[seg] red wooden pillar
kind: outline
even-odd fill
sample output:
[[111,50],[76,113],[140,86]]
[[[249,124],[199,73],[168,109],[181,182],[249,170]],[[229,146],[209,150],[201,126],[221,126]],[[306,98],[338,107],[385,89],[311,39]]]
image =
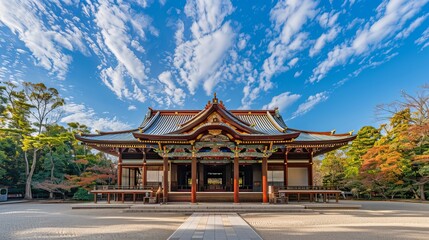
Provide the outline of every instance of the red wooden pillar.
[[168,164],[168,158],[167,153],[164,146],[163,164],[163,201],[165,204],[168,200]]
[[195,155],[192,156],[191,171],[191,203],[195,203],[197,202],[196,198],[197,184],[197,160]]
[[146,160],[143,164],[142,171],[142,186],[144,189],[147,185],[147,169]]
[[267,158],[265,155],[262,160],[262,197],[263,203],[268,203],[268,188],[267,175],[268,169],[267,162]]
[[313,186],[313,149],[310,149],[310,155],[308,169],[308,184],[309,186]]
[[141,172],[142,176],[142,188],[145,188],[147,185],[147,171],[146,158],[146,154],[144,148],[143,150],[143,159],[142,174]]
[[122,168],[123,170],[122,163],[122,150],[123,149],[119,148],[119,152],[118,167],[118,172],[117,177],[118,175],[118,182],[117,180],[118,186],[120,189],[122,186]]
[[233,165],[234,180],[233,185],[234,183],[234,203],[238,203],[240,202],[239,199],[239,158],[237,154],[236,154],[234,158],[234,167]]
[[283,173],[284,181],[284,186],[287,187],[288,185],[288,151],[287,147],[285,152],[284,167],[284,175]]

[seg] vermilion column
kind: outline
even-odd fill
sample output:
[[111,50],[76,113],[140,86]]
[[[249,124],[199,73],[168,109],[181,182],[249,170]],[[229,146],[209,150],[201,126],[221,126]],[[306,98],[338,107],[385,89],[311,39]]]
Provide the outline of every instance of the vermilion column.
[[168,200],[168,158],[167,153],[164,152],[163,161],[163,202],[167,202]]
[[288,174],[287,176],[288,172],[288,149],[286,149],[284,163],[284,186],[287,187],[288,185]]
[[268,203],[268,190],[267,173],[268,169],[267,162],[267,157],[264,156],[262,160],[262,197],[263,203]]
[[146,159],[146,155],[144,149],[143,150],[143,160],[142,173],[141,171],[142,177],[142,186],[143,188],[147,186],[147,170]]
[[143,188],[147,186],[147,167],[146,162],[143,163],[142,172],[142,186]]
[[121,188],[122,186],[122,150],[123,149],[119,148],[119,152],[118,167],[118,175],[117,173],[118,179],[118,187]]
[[234,176],[234,180],[233,184],[234,190],[234,203],[239,203],[239,157],[236,155],[234,158],[234,164],[233,168]]
[[196,198],[197,182],[197,161],[196,156],[192,156],[191,171],[191,179],[192,177],[191,184],[191,203],[195,203],[197,202]]

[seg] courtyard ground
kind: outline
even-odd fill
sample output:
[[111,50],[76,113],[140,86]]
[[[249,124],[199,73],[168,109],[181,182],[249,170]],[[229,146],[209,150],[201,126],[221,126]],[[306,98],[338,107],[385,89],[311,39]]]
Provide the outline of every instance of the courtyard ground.
[[251,213],[241,214],[242,218],[250,224],[263,239],[316,239],[320,240],[329,239],[345,239],[349,240],[360,239],[429,239],[429,204],[420,203],[394,202],[342,201],[352,204],[361,204],[362,208],[358,210],[330,210],[316,211],[312,213],[264,214]]
[[[355,210],[317,210],[313,212],[261,213],[240,213],[241,217],[264,239],[272,240],[289,239],[394,239],[428,239],[429,233],[429,204],[396,202],[360,202],[342,201],[347,203],[363,205],[361,209]],[[71,210],[71,204],[50,204],[34,202],[27,203],[7,204],[0,204],[0,239],[166,239],[188,218],[190,214],[174,213],[123,213],[121,209],[85,209]]]

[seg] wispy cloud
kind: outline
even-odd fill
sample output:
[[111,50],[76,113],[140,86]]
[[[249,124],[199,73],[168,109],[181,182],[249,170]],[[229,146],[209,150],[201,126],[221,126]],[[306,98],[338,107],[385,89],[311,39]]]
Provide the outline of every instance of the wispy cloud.
[[291,105],[297,101],[301,96],[298,94],[293,94],[289,92],[284,92],[272,98],[271,102],[263,106],[263,109],[273,109],[277,107],[280,110],[278,111],[282,111],[284,110]]
[[164,92],[167,96],[165,99],[165,105],[169,106],[172,105],[177,105],[181,106],[185,103],[184,102],[186,95],[186,93],[180,88],[176,86],[172,79],[172,75],[170,71],[165,71],[158,76],[159,81],[164,85]]
[[306,46],[305,42],[308,37],[308,33],[300,31],[308,20],[313,18],[317,12],[316,8],[318,4],[314,1],[308,0],[300,1],[287,0],[283,1],[279,1],[271,11],[270,16],[274,30],[275,36],[268,45],[268,51],[269,57],[264,60],[261,73],[259,75],[257,81],[249,81],[247,85],[243,90],[244,96],[242,99],[242,108],[249,108],[252,103],[256,100],[261,92],[269,90],[273,86],[271,79],[274,75],[288,70],[290,66],[285,66],[285,62],[290,59],[294,58],[294,54],[301,50]]
[[176,47],[174,55],[174,64],[180,77],[179,82],[186,85],[191,94],[194,94],[199,84],[203,83],[204,89],[208,95],[212,92],[213,88],[220,80],[218,73],[219,68],[224,64],[224,60],[227,52],[232,46],[235,39],[235,34],[229,22],[224,19],[233,12],[233,7],[230,1],[188,0],[185,7],[185,14],[192,19],[192,24],[190,28],[191,36],[189,40],[185,39],[184,32],[184,23],[179,21],[176,33]]
[[[144,52],[144,47],[133,38],[133,35],[143,42],[146,38],[146,31],[154,35],[158,34],[157,30],[151,26],[151,18],[141,13],[135,12],[129,4],[122,2],[117,4],[108,0],[101,0],[95,11],[95,21],[101,32],[102,40],[99,44],[103,50],[107,55],[113,54],[117,63],[117,67],[106,66],[102,66],[101,75],[103,81],[120,99],[125,98],[142,102],[146,101],[145,93],[140,89],[146,89],[142,87],[148,79],[146,72],[148,70],[146,65],[138,58],[134,51]],[[146,7],[145,1],[141,6]]]
[[326,44],[334,40],[337,36],[341,30],[341,26],[340,28],[338,23],[337,25],[337,20],[339,16],[339,12],[332,11],[329,13],[325,12],[318,17],[319,21],[319,24],[324,28],[329,29],[324,33],[320,35],[320,36],[312,47],[309,52],[309,56],[312,57],[319,53],[323,48]]
[[349,63],[350,59],[354,57],[358,57],[367,56],[375,50],[384,48],[389,45],[387,42],[398,33],[409,20],[415,16],[428,1],[429,0],[410,0],[408,1],[383,1],[377,9],[378,14],[378,19],[374,22],[366,24],[363,28],[359,30],[354,38],[350,41],[346,41],[341,44],[336,46],[328,53],[328,57],[323,61],[313,70],[313,74],[308,81],[312,82],[316,82],[321,80],[330,72],[332,68]]
[[99,117],[93,109],[84,105],[85,104],[67,103],[63,108],[65,117],[64,117],[59,121],[63,123],[78,122],[87,126],[91,129],[92,132],[95,132],[95,130],[108,131],[115,131],[129,129],[132,127],[130,125],[119,120],[115,117],[113,118],[103,117]]
[[417,45],[421,46],[421,50],[423,50],[425,48],[429,46],[429,26],[415,42]]
[[[72,21],[69,20],[65,22],[65,29],[58,28],[58,25],[63,22],[49,8],[45,6],[45,3],[37,0],[31,0],[27,1],[0,1],[0,22],[9,28],[22,41],[29,50],[35,59],[36,63],[44,68],[59,79],[64,79],[68,71],[72,58],[69,54],[64,53],[64,50],[78,50],[85,54],[87,50],[82,38],[82,34]],[[42,18],[47,19],[49,24],[45,23]]]
[[419,17],[412,22],[408,27],[404,29],[396,35],[395,39],[401,39],[406,38],[418,27],[424,22],[429,15],[429,14],[425,14],[424,16]]
[[134,105],[130,105],[129,107],[128,105],[128,110],[131,111],[133,111],[137,109],[138,108]]
[[329,98],[329,94],[326,92],[321,92],[314,95],[308,97],[308,99],[303,103],[299,105],[297,110],[294,112],[291,118],[292,119],[302,115],[306,113],[312,109],[318,104],[322,102],[327,100]]

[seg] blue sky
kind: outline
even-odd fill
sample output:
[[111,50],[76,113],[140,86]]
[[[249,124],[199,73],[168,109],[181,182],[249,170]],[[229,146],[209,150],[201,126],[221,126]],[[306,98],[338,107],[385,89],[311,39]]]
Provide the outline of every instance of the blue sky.
[[377,125],[374,110],[377,104],[388,103],[398,99],[402,90],[412,93],[429,82],[429,0],[397,0],[385,1],[359,0],[329,1],[298,0],[276,1],[225,1],[191,0],[187,1],[153,0],[116,1],[110,0],[88,1],[64,0],[48,1],[30,0],[20,1],[0,0],[0,81],[13,81],[19,84],[23,81],[42,82],[59,89],[67,102],[61,122],[78,121],[87,125],[93,130],[116,130],[136,127],[141,122],[148,107],[159,109],[202,109],[215,92],[229,109],[271,109],[277,106],[290,127],[310,130],[346,132],[359,129],[365,125]]

